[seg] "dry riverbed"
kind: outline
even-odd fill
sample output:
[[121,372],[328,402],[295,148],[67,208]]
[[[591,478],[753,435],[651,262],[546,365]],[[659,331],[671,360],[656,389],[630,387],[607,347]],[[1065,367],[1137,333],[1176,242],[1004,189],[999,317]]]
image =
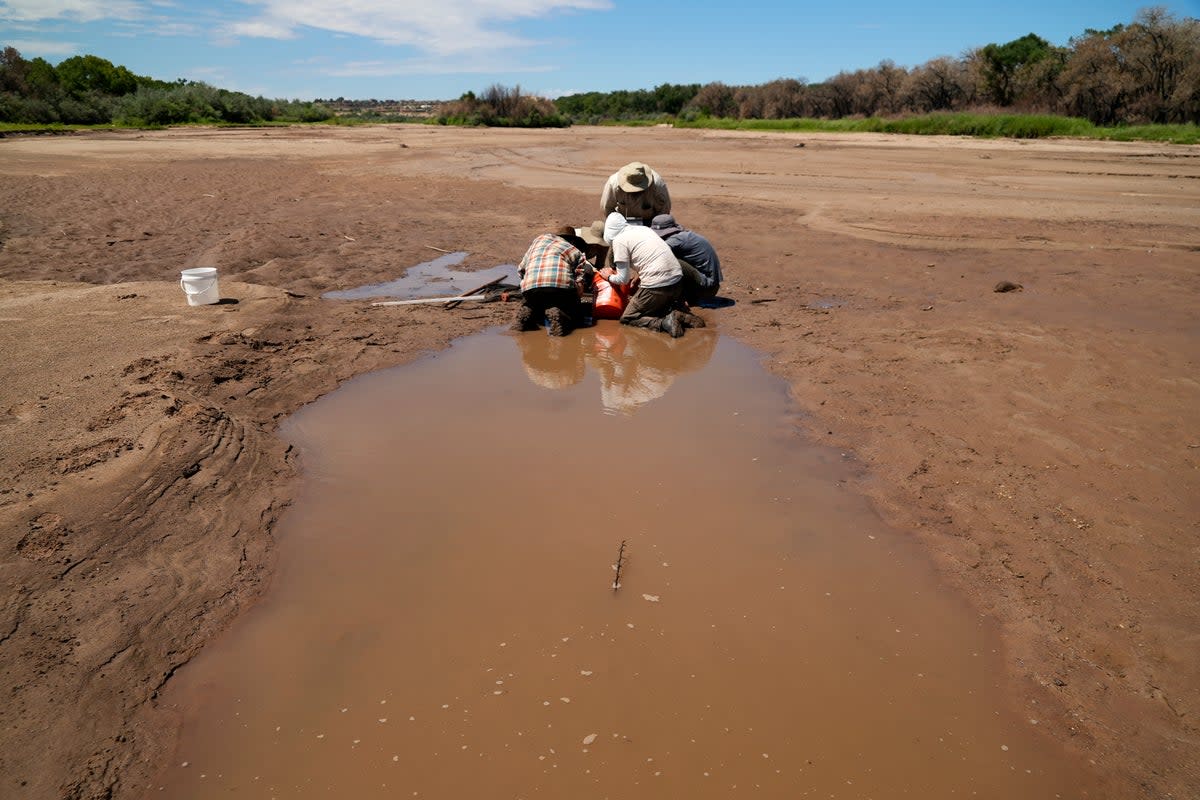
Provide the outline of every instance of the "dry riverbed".
[[[805,435],[851,452],[863,467],[859,484],[887,523],[919,540],[946,583],[1002,627],[1006,686],[1016,709],[1037,704],[1040,725],[1095,764],[1118,796],[1191,797],[1200,786],[1200,610],[1196,604],[1200,437],[1197,310],[1200,306],[1200,148],[1168,145],[580,128],[563,131],[479,131],[400,126],[104,134],[0,141],[0,582],[0,671],[8,695],[0,705],[0,793],[7,797],[138,797],[170,751],[175,733],[156,701],[173,674],[269,585],[275,523],[294,492],[297,465],[274,431],[279,420],[355,374],[410,361],[460,336],[508,321],[511,306],[385,308],[319,299],[320,292],[391,279],[442,251],[468,250],[467,269],[517,262],[535,233],[595,219],[602,180],[625,161],[643,159],[667,177],[680,223],[706,234],[721,252],[733,306],[705,313],[719,331],[758,348],[768,369],[785,379]],[[217,265],[226,304],[189,309],[177,285],[179,268]],[[1000,280],[1021,284],[1021,291],[993,292]]]

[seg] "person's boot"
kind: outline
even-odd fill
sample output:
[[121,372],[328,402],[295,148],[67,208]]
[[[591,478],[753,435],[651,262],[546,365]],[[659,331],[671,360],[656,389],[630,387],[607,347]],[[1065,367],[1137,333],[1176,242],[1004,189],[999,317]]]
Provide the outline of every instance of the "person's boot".
[[707,326],[702,317],[685,310],[677,309],[675,312],[679,319],[681,324],[686,328],[703,328]]
[[553,307],[546,310],[546,317],[548,324],[548,331],[549,335],[559,337],[566,336],[570,330],[570,325],[565,312],[561,308]]
[[535,326],[533,323],[533,311],[529,306],[521,305],[517,310],[514,320],[510,327],[510,330],[518,332],[533,330]]
[[660,325],[661,330],[667,333],[673,338],[678,338],[684,335],[684,327],[680,320],[676,311],[672,311],[661,319]]

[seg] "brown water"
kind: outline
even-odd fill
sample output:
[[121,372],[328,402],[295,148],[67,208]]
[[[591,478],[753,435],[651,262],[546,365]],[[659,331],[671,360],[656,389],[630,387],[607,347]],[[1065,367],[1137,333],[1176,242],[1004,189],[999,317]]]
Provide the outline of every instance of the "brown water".
[[[166,699],[182,714],[183,736],[157,797],[543,798],[1042,798],[1099,796],[1091,776],[1037,729],[1037,708],[1003,695],[995,631],[937,583],[904,535],[887,529],[843,482],[850,467],[842,454],[807,445],[791,429],[785,386],[764,373],[752,352],[705,329],[678,339],[606,323],[563,340],[537,333],[477,335],[414,365],[361,377],[295,415],[283,432],[302,452],[307,477],[302,494],[280,527],[280,569],[264,601],[177,676]],[[611,587],[621,540],[628,542],[619,591]]]

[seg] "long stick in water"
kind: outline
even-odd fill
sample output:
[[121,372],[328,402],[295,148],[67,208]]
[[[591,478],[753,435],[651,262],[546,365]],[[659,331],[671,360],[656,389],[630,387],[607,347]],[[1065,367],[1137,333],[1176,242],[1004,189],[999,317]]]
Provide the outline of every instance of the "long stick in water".
[[626,546],[626,540],[622,540],[618,552],[618,558],[615,565],[615,574],[612,587],[614,591],[620,588],[620,575],[624,560],[624,553]]

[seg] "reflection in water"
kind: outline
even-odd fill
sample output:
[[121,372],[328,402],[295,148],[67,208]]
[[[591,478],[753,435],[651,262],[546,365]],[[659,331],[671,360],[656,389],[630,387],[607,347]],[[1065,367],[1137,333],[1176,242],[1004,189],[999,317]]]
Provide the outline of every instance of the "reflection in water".
[[521,350],[523,366],[528,377],[534,384],[549,389],[564,389],[578,383],[585,374],[584,350],[579,336],[568,336],[564,337],[540,335],[536,332],[527,332],[514,336]]
[[717,332],[709,329],[691,330],[683,337],[676,339],[651,331],[623,326],[616,322],[605,321],[567,337],[555,337],[526,333],[513,336],[520,350],[526,374],[533,383],[548,389],[564,389],[581,381],[589,366],[600,379],[601,400],[605,413],[631,415],[648,403],[664,395],[678,376],[700,369],[711,359],[718,337]]
[[349,300],[382,297],[393,297],[411,299],[458,295],[493,279],[507,277],[518,283],[514,265],[500,265],[489,269],[469,272],[452,271],[449,267],[462,263],[468,256],[468,252],[454,252],[408,268],[402,277],[388,282],[372,284],[345,290],[329,291],[321,296],[326,299]]

